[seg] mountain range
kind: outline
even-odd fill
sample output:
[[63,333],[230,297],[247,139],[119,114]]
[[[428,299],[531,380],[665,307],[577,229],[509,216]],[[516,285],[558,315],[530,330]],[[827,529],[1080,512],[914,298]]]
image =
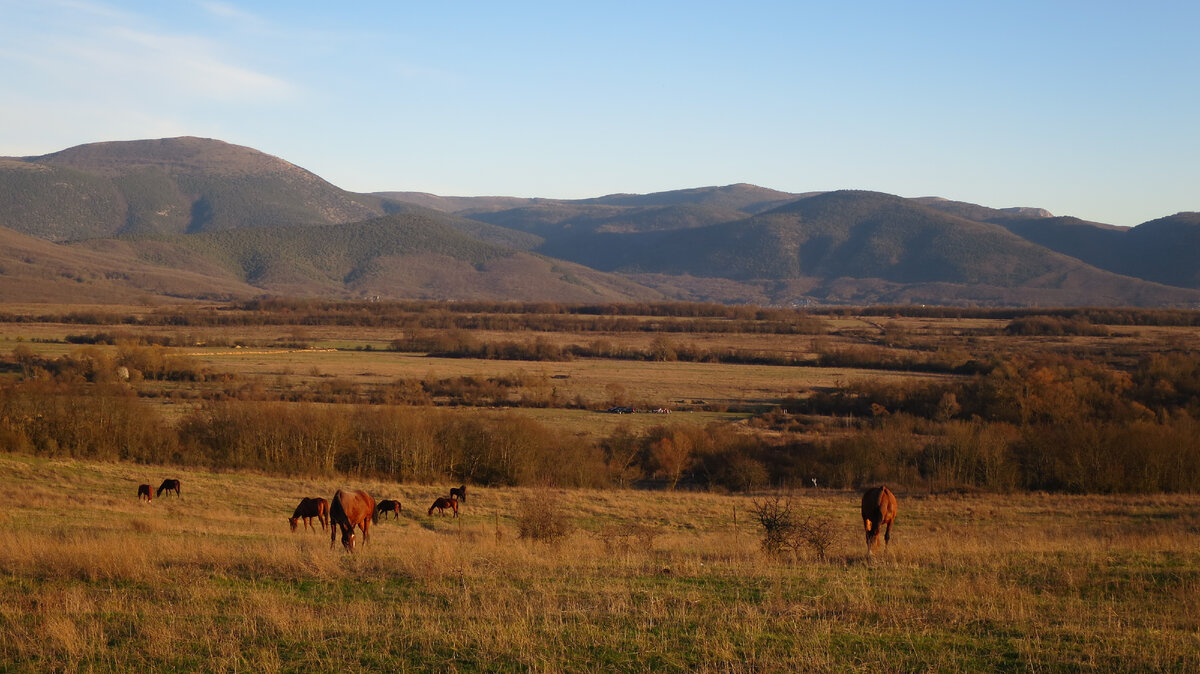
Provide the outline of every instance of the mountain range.
[[1002,305],[1200,306],[1200,213],[1182,213],[1127,228],[1056,216],[1035,207],[996,208],[932,197],[912,199],[866,191],[789,193],[746,184],[568,200],[510,197],[452,197],[413,192],[354,193],[338,188],[307,170],[253,149],[209,139],[186,137],[88,144],[41,156],[0,158],[0,300],[30,302],[123,302],[154,297],[211,299],[271,295],[353,298],[503,299],[570,302],[683,300],[772,305],[896,303]]

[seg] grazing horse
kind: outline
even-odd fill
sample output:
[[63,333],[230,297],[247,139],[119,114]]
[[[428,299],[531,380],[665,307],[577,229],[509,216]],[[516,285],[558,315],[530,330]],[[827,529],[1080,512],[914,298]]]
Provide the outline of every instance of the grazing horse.
[[143,497],[148,502],[152,500],[153,496],[151,490],[151,486],[148,484],[139,485],[137,492],[140,501]]
[[338,527],[341,529],[343,546],[353,554],[355,547],[355,535],[354,530],[356,526],[362,530],[364,545],[369,539],[369,528],[375,517],[375,501],[366,491],[346,490],[339,489],[334,495],[330,504],[330,520],[337,528],[331,525],[331,547],[333,547]]
[[873,549],[877,548],[880,529],[885,527],[884,532],[885,547],[890,541],[890,530],[897,513],[897,501],[895,495],[884,485],[867,490],[863,495],[861,507],[861,512],[864,523],[868,558],[870,558]]
[[317,517],[324,531],[328,525],[329,511],[329,504],[327,500],[319,498],[304,497],[300,502],[289,519],[290,526],[293,533],[297,530],[299,520],[303,519],[306,527],[312,529],[315,533],[315,528],[311,523],[313,517]]
[[456,498],[461,502],[465,503],[467,490],[465,484],[456,488],[452,487],[450,490],[450,494],[451,498]]
[[453,509],[454,517],[458,517],[458,502],[456,498],[450,498],[438,497],[433,503],[428,511],[428,515],[432,515],[435,509],[439,511],[439,514],[443,514],[447,508]]
[[156,496],[161,496],[165,490],[168,494],[173,490],[178,496],[181,496],[180,491],[180,481],[177,479],[165,479],[156,491]]
[[387,513],[394,513],[396,518],[399,518],[402,508],[400,502],[397,500],[385,500],[380,501],[376,508],[376,522],[379,514],[383,514],[386,520],[387,516]]

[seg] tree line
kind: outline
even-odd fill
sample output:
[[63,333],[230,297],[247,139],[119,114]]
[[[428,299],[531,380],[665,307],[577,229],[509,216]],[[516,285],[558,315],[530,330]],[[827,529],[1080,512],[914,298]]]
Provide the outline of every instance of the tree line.
[[824,318],[859,316],[1012,320],[1035,317],[1049,317],[1079,324],[1141,326],[1200,326],[1200,311],[1181,309],[1098,308],[984,308],[929,306],[829,307],[766,307],[683,302],[583,304],[465,301],[337,301],[266,298],[189,308],[169,308],[134,314],[99,310],[82,310],[37,314],[0,313],[0,322],[193,327],[229,327],[259,325],[287,325],[456,329],[653,332],[703,332],[816,334],[824,331]]
[[638,434],[622,428],[602,438],[579,437],[510,412],[481,410],[468,415],[423,404],[342,405],[231,400],[203,402],[174,424],[137,398],[135,390],[123,382],[44,378],[9,382],[0,386],[0,450],[40,455],[176,464],[312,475],[368,475],[404,481],[454,480],[482,484],[585,486],[627,486],[636,484],[730,490],[809,486],[852,487],[883,481],[906,489],[1041,490],[1075,492],[1200,492],[1200,354],[1170,353],[1146,356],[1132,371],[1117,370],[1053,354],[996,363],[989,372],[960,381],[895,384],[870,382],[786,402],[752,420],[751,425],[783,431],[781,441],[719,423],[704,427],[662,424]]

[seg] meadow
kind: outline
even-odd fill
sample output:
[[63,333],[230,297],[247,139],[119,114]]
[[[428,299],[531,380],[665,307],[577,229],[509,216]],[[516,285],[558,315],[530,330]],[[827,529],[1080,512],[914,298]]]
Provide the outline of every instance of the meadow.
[[[0,671],[714,671],[1195,671],[1200,665],[1200,496],[940,495],[900,493],[900,512],[889,548],[866,560],[855,492],[812,489],[783,495],[799,510],[830,519],[838,534],[824,562],[805,552],[784,559],[760,550],[761,528],[749,513],[767,495],[475,487],[457,519],[424,512],[446,485],[390,483],[367,479],[318,480],[1,455],[5,511],[0,517]],[[380,521],[358,554],[330,545],[328,533],[290,532],[286,520],[301,495],[329,495],[340,486],[360,487],[404,504],[402,518]],[[517,505],[529,497],[568,518],[574,532],[552,544],[517,537]],[[183,495],[137,501],[136,485],[170,476],[181,478]],[[632,525],[643,531],[638,541],[615,534]]]
[[[0,476],[0,671],[721,671],[1195,671],[1200,669],[1200,326],[1198,312],[898,310],[810,313],[697,305],[585,307],[269,302],[229,307],[0,307]],[[357,554],[348,554],[325,533],[290,532],[286,519],[302,496],[330,497],[338,487],[360,488],[405,505],[400,520],[381,520]],[[756,506],[779,499],[833,532],[824,556],[808,546],[783,555],[764,552]],[[887,481],[901,501],[890,548],[867,560],[858,509],[861,488]],[[550,542],[520,536],[530,511],[560,516],[568,533]],[[471,491],[459,518],[425,514],[432,500],[463,481]],[[137,485],[180,477],[183,495],[137,501]],[[613,405],[670,409],[671,415],[607,413]]]

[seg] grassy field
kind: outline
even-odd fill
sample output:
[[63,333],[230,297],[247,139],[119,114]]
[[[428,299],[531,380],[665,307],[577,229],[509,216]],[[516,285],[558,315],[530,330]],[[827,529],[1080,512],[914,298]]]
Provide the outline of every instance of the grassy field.
[[[981,671],[1198,671],[1200,665],[1200,496],[900,495],[900,511],[889,550],[866,562],[855,493],[814,490],[789,495],[795,508],[830,520],[839,533],[828,558],[773,559],[762,554],[751,506],[765,494],[742,496],[661,492],[475,489],[458,519],[425,515],[425,509],[449,486],[317,480],[0,456],[5,508],[0,517],[0,671],[256,671]],[[380,521],[361,553],[350,556],[319,533],[289,533],[286,518],[302,495],[330,496],[340,485],[365,488],[378,498],[399,498],[406,508],[400,520]],[[532,497],[570,518],[577,530],[556,546],[517,538],[517,504]],[[652,528],[651,545],[607,547],[599,534],[632,523]],[[136,485],[180,477],[183,496],[137,501]]]

